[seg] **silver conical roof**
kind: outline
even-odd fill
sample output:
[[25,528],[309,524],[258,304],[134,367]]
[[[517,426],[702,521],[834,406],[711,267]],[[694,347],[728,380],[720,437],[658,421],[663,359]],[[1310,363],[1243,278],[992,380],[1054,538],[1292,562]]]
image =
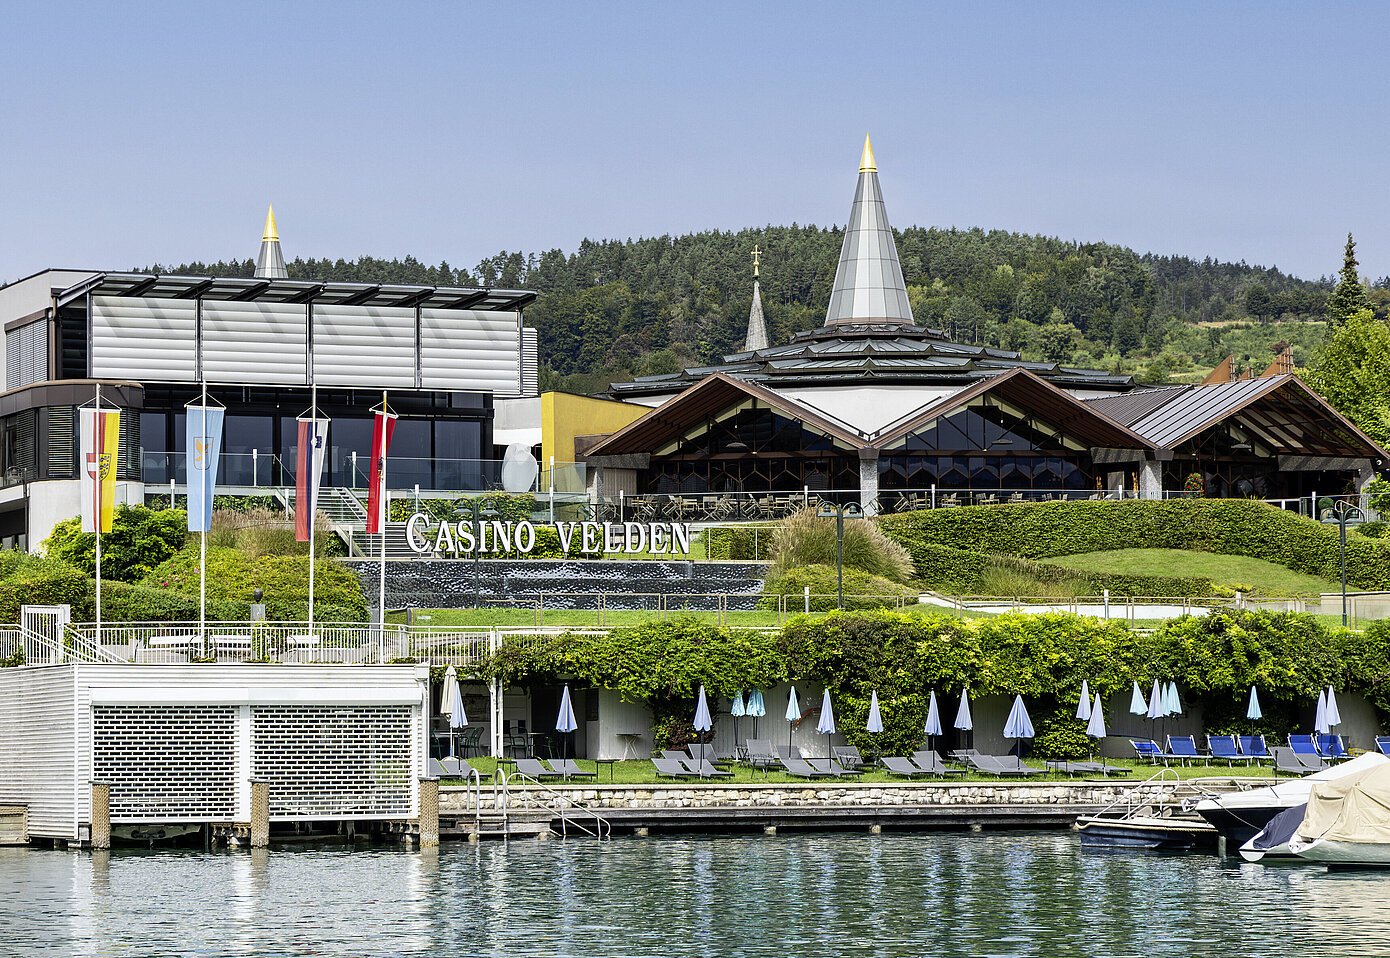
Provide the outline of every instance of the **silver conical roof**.
[[289,278],[281,248],[272,206],[268,211],[266,224],[254,274],[254,278],[281,279]]
[[867,324],[914,324],[893,234],[885,210],[870,142],[866,137],[855,198],[845,232],[844,240],[825,320],[826,326],[844,323]]
[[743,350],[749,352],[768,348],[771,344],[762,305],[759,281],[755,277],[753,289],[752,300]]

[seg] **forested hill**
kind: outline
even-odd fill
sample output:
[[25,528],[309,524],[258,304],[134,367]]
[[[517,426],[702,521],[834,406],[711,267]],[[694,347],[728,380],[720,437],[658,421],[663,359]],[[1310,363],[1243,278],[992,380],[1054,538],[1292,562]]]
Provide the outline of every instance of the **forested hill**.
[[[1192,378],[1233,352],[1242,365],[1264,365],[1285,341],[1294,344],[1296,362],[1307,363],[1321,339],[1321,322],[1331,280],[1304,281],[1272,269],[1180,257],[1140,255],[1124,247],[997,231],[909,228],[898,232],[899,253],[918,324],[944,328],[957,339],[1020,349],[1031,356],[1082,365],[1144,372],[1149,379]],[[287,265],[292,278],[356,282],[496,286],[536,290],[540,298],[527,312],[527,323],[539,329],[546,386],[591,392],[612,380],[676,369],[678,365],[709,361],[738,348],[746,326],[752,284],[751,251],[762,249],[761,283],[767,319],[774,343],[822,323],[838,258],[841,230],[794,225],[580,244],[576,252],[500,253],[471,270],[424,264],[414,259],[295,260]],[[250,277],[255,265],[249,260],[150,268],[151,271]]]

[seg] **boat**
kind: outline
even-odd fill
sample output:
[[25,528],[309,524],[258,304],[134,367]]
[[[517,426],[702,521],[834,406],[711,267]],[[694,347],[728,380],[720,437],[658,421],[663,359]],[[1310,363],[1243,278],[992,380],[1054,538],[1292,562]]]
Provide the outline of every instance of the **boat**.
[[1390,764],[1381,763],[1358,774],[1316,783],[1312,788],[1304,816],[1288,843],[1288,849],[1302,861],[1327,864],[1332,867],[1390,867]]
[[1274,816],[1264,828],[1239,848],[1239,854],[1247,862],[1257,862],[1266,860],[1283,861],[1295,861],[1296,857],[1289,849],[1288,843],[1302,822],[1308,805],[1303,803],[1285,810]]
[[1173,786],[1178,786],[1177,775],[1170,769],[1164,769],[1098,813],[1078,816],[1074,825],[1083,847],[1164,850],[1184,850],[1200,847],[1215,847],[1220,834],[1214,827],[1191,812],[1180,802],[1169,800],[1158,801],[1149,797],[1149,790],[1144,787],[1173,775]]
[[1289,809],[1306,803],[1311,789],[1317,782],[1334,780],[1390,763],[1390,759],[1378,753],[1367,753],[1341,764],[1306,776],[1277,783],[1272,786],[1254,788],[1206,798],[1196,804],[1194,810],[1232,844],[1242,847],[1249,842],[1279,814]]

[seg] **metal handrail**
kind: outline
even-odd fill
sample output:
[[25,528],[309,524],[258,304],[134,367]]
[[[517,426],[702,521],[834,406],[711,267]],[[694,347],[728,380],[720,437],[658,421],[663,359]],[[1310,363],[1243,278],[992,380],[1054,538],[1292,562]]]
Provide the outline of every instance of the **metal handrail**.
[[1141,808],[1153,802],[1148,801],[1136,806],[1135,799],[1139,790],[1157,780],[1163,781],[1170,772],[1175,783],[1181,783],[1181,778],[1174,769],[1165,767],[1143,781],[1131,787],[1109,804],[1096,813],[1097,818],[1124,802],[1126,810],[1125,814],[1126,818],[1134,814],[1136,807]]
[[[511,778],[520,778],[524,783],[538,787],[554,796],[562,802],[568,803],[570,808],[586,812],[594,818],[595,824],[593,831],[576,822],[575,827],[591,837],[602,838],[611,838],[611,824],[593,809],[552,788],[543,782],[518,770],[511,773],[499,770],[502,782],[504,797],[510,805],[508,785]],[[552,809],[559,812],[562,828],[562,837],[567,837],[567,829],[569,822],[565,814],[565,805]],[[530,791],[525,793],[525,800],[529,808]]]

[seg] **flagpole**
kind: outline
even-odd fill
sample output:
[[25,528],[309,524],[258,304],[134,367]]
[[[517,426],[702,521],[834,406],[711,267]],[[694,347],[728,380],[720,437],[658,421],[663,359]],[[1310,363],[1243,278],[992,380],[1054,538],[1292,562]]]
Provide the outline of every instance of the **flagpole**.
[[379,575],[379,618],[383,643],[385,638],[385,601],[386,541],[386,518],[387,514],[386,499],[386,437],[387,391],[383,390],[382,410],[383,416],[381,432],[381,446],[379,450],[373,450],[379,454],[378,477],[380,485],[379,496],[379,530],[381,534],[380,568]]
[[[309,632],[312,637],[314,621],[315,527],[314,491],[319,476],[314,470],[315,461],[313,444],[303,458],[306,466],[311,471],[304,484],[308,500],[309,572],[308,595],[308,616]],[[317,441],[318,429],[316,397],[316,382],[311,387],[310,434],[311,443]],[[297,503],[297,508],[305,509],[306,503]]]
[[[206,618],[206,543],[207,527],[210,523],[211,505],[209,499],[210,491],[206,480],[212,464],[210,460],[211,445],[209,441],[204,451],[205,467],[199,481],[202,491],[200,499],[199,531],[200,545],[200,632],[205,654],[207,649]],[[207,387],[205,377],[202,382],[201,426],[200,432],[205,438],[208,434],[206,428],[207,400]],[[191,461],[196,462],[196,450]]]
[[102,430],[100,383],[96,383],[95,412],[93,418],[93,444],[96,455],[96,474],[93,480],[95,547],[95,564],[96,596],[95,601],[97,648],[101,646],[102,622],[101,570],[102,483],[101,474],[103,428]]

